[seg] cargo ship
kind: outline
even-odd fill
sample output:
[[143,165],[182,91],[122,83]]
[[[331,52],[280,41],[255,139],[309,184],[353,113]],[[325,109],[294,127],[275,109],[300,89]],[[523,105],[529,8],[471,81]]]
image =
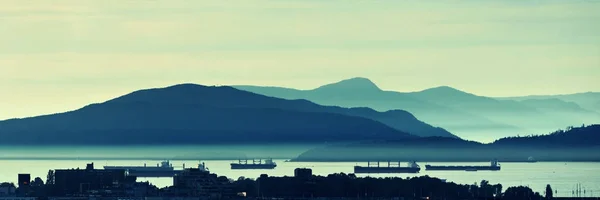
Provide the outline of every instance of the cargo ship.
[[413,162],[409,162],[407,167],[404,167],[400,166],[400,162],[394,163],[390,162],[389,161],[387,166],[380,166],[380,162],[368,162],[368,166],[355,166],[354,169],[354,173],[375,173],[373,174],[382,173],[419,173],[421,168],[420,167],[416,162],[412,161]]
[[273,169],[277,166],[275,162],[274,163],[272,159],[265,159],[264,162],[260,159],[254,159],[253,158],[252,163],[248,163],[248,159],[240,160],[239,159],[238,163],[231,163],[231,169]]
[[491,160],[490,166],[438,166],[426,165],[426,170],[445,170],[464,171],[498,171],[501,169],[500,165],[497,160],[493,160],[492,162]]
[[143,166],[104,166],[104,170],[112,170],[116,169],[121,170],[125,170],[129,176],[146,177],[170,177],[174,176],[183,170],[176,170],[168,160],[167,161],[163,161],[155,166],[146,166],[146,164]]

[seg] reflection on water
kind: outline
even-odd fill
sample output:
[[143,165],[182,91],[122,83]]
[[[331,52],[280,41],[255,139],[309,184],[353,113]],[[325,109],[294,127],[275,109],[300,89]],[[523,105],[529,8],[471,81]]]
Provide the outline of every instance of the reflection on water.
[[[502,171],[480,171],[476,172],[454,171],[427,171],[423,170],[418,174],[388,174],[370,175],[374,177],[385,177],[392,176],[403,177],[422,176],[427,175],[462,184],[471,184],[478,183],[482,180],[487,180],[491,183],[501,183],[505,189],[511,186],[526,185],[543,194],[546,184],[549,184],[558,191],[558,196],[571,196],[571,192],[579,182],[584,186],[588,195],[600,195],[600,163],[572,163],[550,162],[539,162],[537,163],[502,163]],[[0,182],[16,182],[18,173],[30,173],[34,177],[40,177],[44,180],[49,169],[55,169],[84,168],[86,163],[94,162],[97,169],[105,165],[141,165],[147,164],[152,166],[161,160],[0,160]],[[284,162],[284,160],[275,160],[279,166],[273,170],[231,170],[229,164],[234,161],[211,160],[204,161],[211,172],[234,179],[239,177],[256,178],[263,174],[268,174],[272,176],[293,176],[294,168],[311,168],[314,174],[323,175],[342,172],[351,174],[354,166],[367,164],[362,163],[336,162],[332,163],[324,162]],[[140,178],[139,181],[148,181],[160,187],[171,185],[173,180],[169,178]],[[198,160],[186,160],[184,161],[173,161],[173,166],[180,168],[184,164],[188,167],[198,165]],[[422,167],[426,164],[447,165],[489,165],[489,163],[420,163]]]

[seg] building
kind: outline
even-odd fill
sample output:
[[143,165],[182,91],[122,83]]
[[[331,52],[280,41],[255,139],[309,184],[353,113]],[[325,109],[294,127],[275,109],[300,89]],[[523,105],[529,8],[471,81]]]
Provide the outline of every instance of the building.
[[19,188],[22,188],[29,187],[31,182],[31,175],[29,174],[18,174],[18,184]]
[[173,177],[173,186],[166,191],[166,196],[189,197],[199,197],[222,198],[233,197],[237,195],[234,190],[234,186],[230,183],[228,178],[224,177],[219,177],[215,174],[212,174],[204,168],[191,168],[187,169]]
[[316,183],[321,182],[327,178],[315,176],[317,177],[313,177],[312,173],[312,169],[304,168],[296,168],[294,171],[295,177],[270,177],[266,175],[258,178],[257,181],[259,186],[258,189],[259,196],[270,197],[292,198],[299,197],[311,197],[319,190]]
[[12,197],[16,195],[16,188],[14,184],[10,183],[1,183],[0,186],[0,197]]
[[22,197],[27,196],[27,195],[31,190],[31,175],[29,174],[18,174],[18,181],[17,196]]
[[208,200],[210,198],[194,197],[147,197],[143,200],[202,200],[206,199]]
[[137,177],[128,177],[125,170],[102,170],[94,169],[93,163],[87,165],[86,169],[69,169],[55,170],[54,175],[54,194],[60,196],[69,196],[92,195],[113,196],[125,194],[124,189],[126,184],[135,183]]
[[38,198],[34,197],[1,197],[0,195],[0,200],[35,200]]
[[294,171],[294,175],[296,178],[300,178],[307,179],[312,178],[312,169],[304,168],[296,168]]
[[151,197],[158,196],[159,194],[159,189],[155,186],[151,184],[148,182],[135,182],[137,183],[126,184],[125,196],[130,197]]

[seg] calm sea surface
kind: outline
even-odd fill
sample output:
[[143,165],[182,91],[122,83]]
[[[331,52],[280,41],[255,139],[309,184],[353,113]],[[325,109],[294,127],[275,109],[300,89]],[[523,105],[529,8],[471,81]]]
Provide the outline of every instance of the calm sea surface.
[[[570,162],[540,162],[536,163],[501,163],[502,171],[480,171],[476,172],[456,171],[427,171],[423,170],[418,174],[394,174],[368,175],[375,177],[409,177],[426,175],[443,179],[452,182],[463,184],[471,184],[478,183],[482,180],[488,180],[491,184],[501,183],[505,189],[510,186],[517,186],[521,185],[528,186],[543,194],[546,184],[551,184],[552,188],[558,191],[557,196],[563,196],[570,197],[577,184],[581,184],[586,196],[600,196],[600,163]],[[41,177],[45,182],[48,169],[55,169],[85,168],[86,163],[94,163],[96,168],[100,169],[106,165],[137,165],[141,166],[145,163],[150,166],[155,165],[162,160],[156,159],[126,159],[126,153],[116,154],[110,150],[110,154],[102,153],[90,153],[86,150],[76,151],[72,149],[59,151],[52,149],[40,152],[40,149],[25,151],[12,148],[0,148],[0,182],[17,182],[17,173],[28,173],[35,177]],[[211,172],[234,179],[239,177],[256,178],[263,174],[268,174],[272,176],[293,176],[294,168],[311,168],[316,175],[326,175],[334,173],[352,173],[355,165],[366,165],[366,163],[346,162],[284,162],[284,159],[276,159],[278,166],[275,170],[231,170],[229,165],[234,160],[203,160]],[[160,187],[172,185],[172,178],[140,178],[139,181],[148,181]],[[199,160],[179,159],[171,162],[177,168],[181,168],[184,164],[188,167],[197,166]],[[424,164],[449,165],[489,165],[489,163],[418,163],[424,168]],[[133,151],[135,155],[157,154],[157,152],[145,152],[139,149]],[[296,150],[290,150],[287,154],[297,154]],[[118,155],[113,159],[110,155]],[[254,152],[258,154],[265,155],[264,153]],[[282,152],[275,152],[283,156]],[[249,157],[253,154],[244,154]],[[274,148],[267,151],[273,152]]]

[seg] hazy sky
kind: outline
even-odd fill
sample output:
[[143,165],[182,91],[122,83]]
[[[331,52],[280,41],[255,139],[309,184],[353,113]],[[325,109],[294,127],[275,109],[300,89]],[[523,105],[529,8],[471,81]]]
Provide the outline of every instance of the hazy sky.
[[368,77],[385,90],[413,91],[441,85],[447,85],[481,95],[498,96],[568,93],[600,90],[600,1],[584,0],[520,0],[486,1],[475,0],[453,1],[391,0],[387,1],[327,0],[256,0],[250,1],[164,0],[0,0],[0,119],[71,110],[93,102],[100,102],[142,88],[165,86],[178,83],[275,85],[305,89],[355,76]]

